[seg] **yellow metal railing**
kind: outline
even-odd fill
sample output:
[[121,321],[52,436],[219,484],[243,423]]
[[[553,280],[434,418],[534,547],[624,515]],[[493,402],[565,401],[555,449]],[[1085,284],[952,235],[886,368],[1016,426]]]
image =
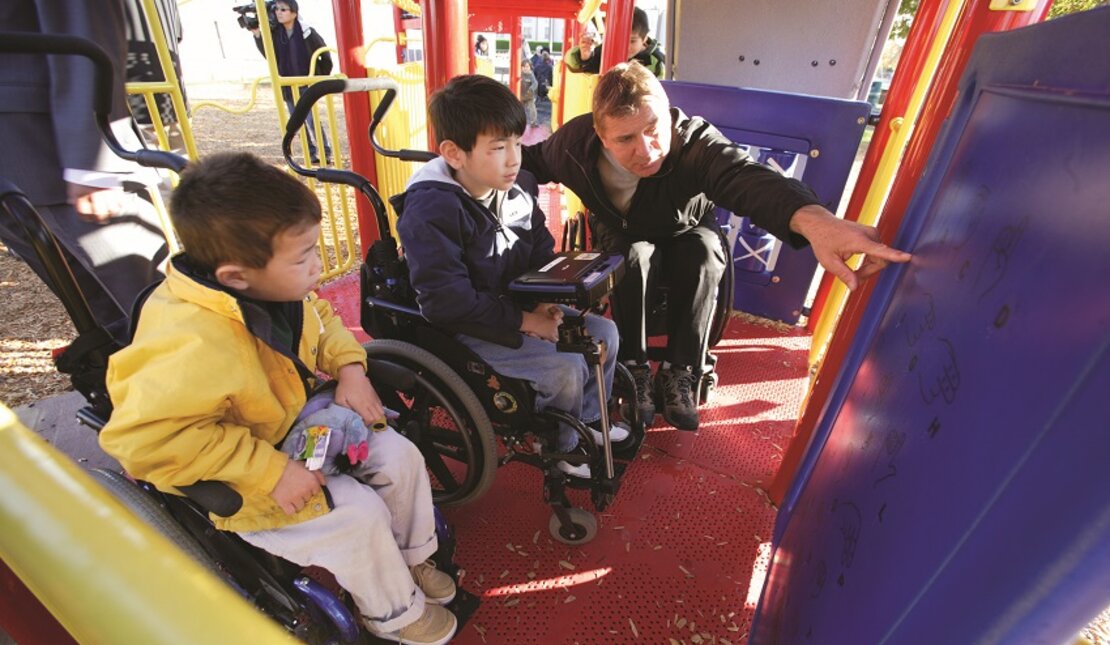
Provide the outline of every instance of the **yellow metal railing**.
[[[397,82],[399,90],[385,119],[375,132],[375,140],[386,149],[405,149],[428,150],[427,110],[423,63],[418,62],[400,64],[392,69],[367,69],[367,76],[374,78],[387,77]],[[375,154],[375,168],[378,180],[377,187],[387,204],[391,229],[395,235],[396,214],[387,199],[403,191],[407,182],[418,166],[413,162],[407,162]],[[381,97],[379,93],[371,93],[371,111],[376,109]]]
[[149,643],[222,644],[230,642],[294,643],[293,638],[249,605],[246,601],[120,504],[82,469],[23,426],[6,406],[0,406],[0,507],[0,557],[79,643]]
[[143,11],[154,42],[164,80],[160,82],[138,82],[126,83],[127,94],[143,96],[160,149],[171,150],[168,131],[156,103],[156,95],[164,94],[170,97],[188,157],[194,161],[198,159],[196,144],[180,84],[170,54],[161,18],[153,0],[142,0]]

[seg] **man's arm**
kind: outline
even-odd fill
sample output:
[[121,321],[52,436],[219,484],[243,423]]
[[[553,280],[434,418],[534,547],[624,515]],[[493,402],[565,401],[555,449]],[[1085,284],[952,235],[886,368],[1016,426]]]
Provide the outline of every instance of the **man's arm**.
[[[860,282],[876,274],[891,262],[904,263],[912,259],[912,254],[892,248],[880,242],[877,230],[873,227],[837,218],[821,205],[810,205],[797,210],[790,219],[790,229],[808,240],[819,263],[828,271],[843,281],[848,288],[854,290]],[[845,261],[855,254],[865,254],[860,268],[853,271]]]

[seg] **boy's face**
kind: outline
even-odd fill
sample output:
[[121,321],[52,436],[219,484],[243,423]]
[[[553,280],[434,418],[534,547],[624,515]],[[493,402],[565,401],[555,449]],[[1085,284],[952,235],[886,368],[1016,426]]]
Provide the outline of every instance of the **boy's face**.
[[520,170],[521,162],[521,144],[519,135],[491,135],[483,133],[478,136],[472,149],[468,152],[461,151],[452,141],[444,141],[441,150],[447,162],[455,171],[455,178],[473,197],[484,197],[491,189],[506,190],[512,187]]
[[296,227],[280,232],[273,241],[273,255],[264,268],[241,268],[242,285],[227,284],[256,301],[289,302],[301,300],[318,286],[322,268],[318,247],[320,224]]
[[648,177],[659,171],[670,148],[671,138],[671,120],[667,98],[652,95],[646,98],[635,113],[621,117],[604,116],[595,127],[602,144],[623,168],[640,177]]
[[627,59],[630,59],[637,55],[646,48],[646,37],[633,32],[630,37]]

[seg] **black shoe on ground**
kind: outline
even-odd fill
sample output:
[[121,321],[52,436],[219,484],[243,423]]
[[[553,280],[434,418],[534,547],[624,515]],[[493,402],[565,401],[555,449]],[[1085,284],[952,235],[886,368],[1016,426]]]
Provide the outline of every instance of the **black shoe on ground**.
[[[632,376],[636,387],[637,397],[637,407],[644,427],[650,426],[653,422],[656,411],[654,392],[655,388],[653,384],[651,368],[649,363],[626,365]],[[626,420],[631,420],[631,413],[626,404],[622,408],[621,412]]]
[[666,369],[660,368],[656,374],[655,381],[657,399],[664,403],[662,414],[665,420],[677,429],[692,431],[697,429],[699,421],[696,396],[697,378],[690,369],[671,366]]

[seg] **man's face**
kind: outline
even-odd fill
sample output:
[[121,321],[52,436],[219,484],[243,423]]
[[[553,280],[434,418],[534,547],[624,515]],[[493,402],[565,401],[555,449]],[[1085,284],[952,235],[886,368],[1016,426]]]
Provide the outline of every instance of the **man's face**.
[[249,297],[264,301],[279,302],[289,302],[301,300],[318,286],[322,270],[318,244],[320,233],[320,224],[293,228],[280,232],[273,241],[273,254],[264,268],[245,268],[243,276],[249,286],[241,291]]
[[295,21],[297,14],[291,10],[289,6],[280,2],[275,4],[274,11],[279,24],[286,27],[290,26]]
[[453,155],[448,161],[456,172],[456,178],[474,197],[481,197],[489,193],[490,189],[507,190],[512,187],[520,170],[521,162],[521,146],[520,135],[491,135],[483,133],[479,135],[472,149],[468,152],[459,151],[459,155]]
[[602,117],[595,127],[603,145],[622,168],[640,177],[648,177],[659,171],[670,147],[671,137],[671,119],[669,111],[669,103],[665,97],[649,96],[633,114],[621,117]]
[[630,37],[628,53],[627,59],[631,59],[645,49],[646,43],[646,38],[636,33],[632,33]]

